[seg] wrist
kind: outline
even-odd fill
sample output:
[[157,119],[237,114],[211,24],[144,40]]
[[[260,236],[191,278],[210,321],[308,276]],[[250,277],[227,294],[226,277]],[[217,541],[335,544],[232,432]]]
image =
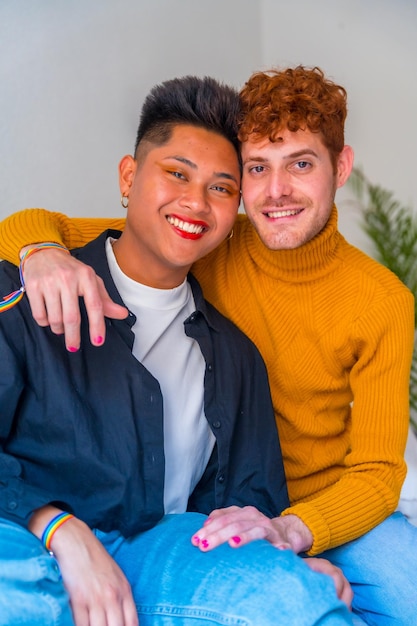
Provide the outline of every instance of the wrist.
[[41,242],[35,243],[28,244],[22,247],[19,252],[19,256],[21,263],[27,255],[27,253],[33,250],[39,250],[43,249],[54,248],[61,249],[68,252],[68,249],[64,245],[57,242]]
[[62,512],[62,510],[57,508],[51,505],[46,505],[34,511],[29,521],[28,528],[30,532],[40,539],[41,539],[43,531],[46,526],[53,517]]
[[303,521],[297,516],[293,514],[287,514],[276,518],[281,528],[285,527],[285,533],[293,551],[297,553],[307,552],[311,547],[313,543],[313,534]]
[[72,514],[65,512],[61,512],[51,519],[46,526],[43,531],[41,539],[42,543],[47,550],[52,551],[51,544],[56,532],[61,528],[61,526],[74,517]]
[[49,249],[53,248],[57,249],[61,249],[67,253],[70,251],[63,245],[51,242],[52,243],[33,244],[22,248],[21,252],[19,270],[19,275],[21,286],[20,288],[7,295],[3,296],[2,301],[0,301],[0,312],[8,310],[16,305],[22,298],[26,290],[24,278],[24,266],[26,261],[29,256],[44,249]]
[[64,246],[60,244],[52,242],[46,242],[39,244],[34,244],[30,246],[26,246],[26,251],[22,254],[20,262],[19,271],[20,280],[21,284],[21,290],[25,292],[24,270],[25,264],[28,258],[32,255],[38,252],[48,249],[59,249],[64,251],[69,254],[69,250]]
[[34,512],[29,523],[29,529],[33,534],[39,538],[46,549],[51,552],[52,550],[51,544],[56,532],[61,528],[61,526],[74,517],[73,515],[49,505],[48,505]]

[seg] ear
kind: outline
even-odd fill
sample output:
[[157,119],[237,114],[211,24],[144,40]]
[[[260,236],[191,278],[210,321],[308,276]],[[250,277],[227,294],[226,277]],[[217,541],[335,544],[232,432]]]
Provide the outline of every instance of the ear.
[[337,167],[336,178],[337,188],[342,187],[346,182],[349,177],[353,167],[354,155],[353,150],[351,146],[345,145],[342,150],[338,157],[337,162]]
[[129,192],[134,180],[136,170],[137,166],[137,162],[131,155],[127,155],[122,158],[119,164],[119,185],[122,196],[129,196]]

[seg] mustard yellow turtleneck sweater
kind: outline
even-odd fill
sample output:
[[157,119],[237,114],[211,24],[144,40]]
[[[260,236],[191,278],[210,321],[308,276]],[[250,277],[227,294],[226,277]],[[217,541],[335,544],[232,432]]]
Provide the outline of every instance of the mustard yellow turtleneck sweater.
[[[389,271],[346,242],[337,229],[337,213],[335,207],[326,228],[308,244],[294,250],[270,251],[263,245],[246,217],[238,216],[233,237],[192,268],[202,285],[206,298],[241,328],[257,345],[266,361],[283,453],[291,505],[283,514],[297,514],[313,532],[314,542],[309,554],[316,554],[362,535],[395,510],[406,470],[403,458],[409,419],[408,390],[414,335],[413,297],[401,282]],[[28,210],[10,217],[0,225],[0,256],[17,263],[19,250],[24,244],[42,241],[59,241],[70,247],[82,245],[107,228],[123,229],[124,219],[74,219],[40,210]]]

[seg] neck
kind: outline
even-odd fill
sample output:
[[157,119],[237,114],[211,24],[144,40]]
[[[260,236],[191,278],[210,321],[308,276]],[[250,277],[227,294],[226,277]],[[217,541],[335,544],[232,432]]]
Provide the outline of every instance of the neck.
[[281,280],[302,282],[309,281],[327,273],[337,253],[337,247],[342,237],[337,229],[337,210],[335,206],[325,227],[312,240],[298,248],[290,250],[269,250],[260,240],[255,231],[251,230],[247,249],[257,265],[266,273]]
[[123,273],[133,280],[146,286],[158,289],[172,289],[182,284],[186,278],[191,266],[170,266],[149,254],[142,254],[133,246],[127,245],[125,233],[123,233],[120,238],[113,243],[113,251],[118,265]]

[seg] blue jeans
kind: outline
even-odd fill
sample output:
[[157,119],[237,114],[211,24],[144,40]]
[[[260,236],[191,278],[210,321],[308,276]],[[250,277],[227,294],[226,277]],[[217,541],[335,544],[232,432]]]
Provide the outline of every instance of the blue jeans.
[[[312,572],[301,559],[289,551],[278,551],[266,541],[258,541],[235,550],[225,545],[204,554],[191,545],[191,537],[203,524],[205,516],[198,514],[167,515],[155,528],[126,540],[118,532],[104,533],[95,530],[96,535],[124,572],[132,587],[141,626],[289,626],[344,626],[352,623],[349,611],[336,596],[332,580],[327,576]],[[0,519],[0,626],[73,626],[69,605],[55,560],[43,548],[40,542],[27,530]]]
[[0,626],[74,626],[67,594],[64,588],[57,563],[43,547],[40,541],[32,534],[20,526],[0,518]]
[[205,516],[195,513],[165,516],[156,527],[126,541],[117,531],[106,534],[96,531],[96,535],[124,572],[131,584],[141,626],[212,626],[216,625],[239,626],[334,626],[351,624],[351,616],[345,605],[337,598],[332,580],[327,576],[312,572],[301,559],[289,551],[279,551],[265,541],[257,541],[235,550],[225,544],[205,554],[190,544],[191,537],[203,524]]
[[337,548],[327,551],[320,555],[341,568],[352,586],[354,593],[353,607],[355,614],[361,616],[365,623],[372,626],[416,626],[417,622],[417,527],[411,525],[401,513],[396,512],[375,528],[360,538]]

